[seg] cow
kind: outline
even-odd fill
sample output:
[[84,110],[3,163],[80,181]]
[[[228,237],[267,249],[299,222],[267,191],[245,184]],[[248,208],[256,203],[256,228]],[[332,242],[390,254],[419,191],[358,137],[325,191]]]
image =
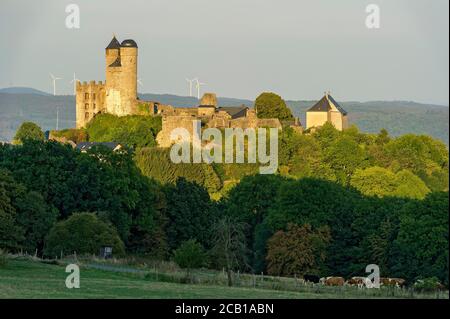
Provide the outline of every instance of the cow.
[[346,281],[346,285],[353,286],[358,286],[358,288],[362,288],[367,286],[367,285],[370,280],[368,278],[364,277],[352,277],[352,278]]
[[380,285],[398,287],[396,288],[401,288],[405,286],[406,281],[404,279],[400,278],[382,278],[384,277],[380,278]]
[[321,278],[320,281],[323,284],[327,286],[343,286],[345,282],[345,279],[342,277],[327,277],[325,278]]
[[312,275],[306,274],[303,277],[303,278],[305,282],[314,283],[319,283],[320,279],[320,277],[316,275]]

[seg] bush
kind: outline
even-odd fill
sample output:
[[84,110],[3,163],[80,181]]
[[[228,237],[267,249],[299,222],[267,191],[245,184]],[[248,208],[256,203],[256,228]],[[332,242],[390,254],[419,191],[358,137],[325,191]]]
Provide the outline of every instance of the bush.
[[177,264],[182,268],[186,269],[189,274],[190,269],[196,268],[200,268],[206,264],[206,255],[201,244],[197,243],[195,240],[191,239],[182,243],[178,249],[174,253],[174,259]]
[[156,146],[156,136],[161,129],[162,122],[160,117],[134,115],[120,117],[109,114],[98,114],[87,126],[87,130],[89,137],[89,141],[96,142],[118,142],[126,145],[130,147],[137,147]]
[[44,251],[44,255],[51,257],[59,256],[61,252],[66,255],[75,252],[80,255],[87,254],[98,254],[102,246],[109,246],[113,248],[113,254],[117,256],[125,255],[124,246],[116,230],[113,226],[102,221],[93,213],[76,213],[67,219],[56,224],[51,230],[46,239]]
[[441,290],[444,288],[443,286],[436,277],[430,277],[432,278],[427,278],[418,280],[414,285],[414,289],[421,292],[431,292],[439,290]]

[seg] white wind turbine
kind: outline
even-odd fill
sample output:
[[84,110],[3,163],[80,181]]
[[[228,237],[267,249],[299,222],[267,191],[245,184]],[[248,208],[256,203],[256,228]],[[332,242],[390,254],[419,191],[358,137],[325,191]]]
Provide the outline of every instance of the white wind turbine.
[[79,79],[76,78],[76,75],[74,71],[73,75],[73,79],[69,82],[72,83],[73,83],[74,96],[75,94],[76,96],[76,85],[79,80]]
[[200,101],[200,89],[202,85],[206,85],[206,83],[199,82],[198,78],[195,78],[197,90],[197,96]]
[[193,87],[193,82],[197,80],[194,78],[195,79],[190,79],[186,78],[186,80],[189,84],[189,96],[192,97],[193,95],[192,91]]
[[56,81],[61,79],[63,78],[56,77],[52,74],[50,72],[51,79],[52,77],[53,85],[53,94],[55,97],[56,93]]

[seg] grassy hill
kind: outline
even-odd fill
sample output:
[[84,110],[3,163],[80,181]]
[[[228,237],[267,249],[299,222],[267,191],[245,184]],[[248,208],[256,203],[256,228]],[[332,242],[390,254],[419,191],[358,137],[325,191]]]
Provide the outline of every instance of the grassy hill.
[[[340,104],[349,112],[349,124],[355,124],[364,132],[378,132],[381,128],[385,128],[394,136],[410,133],[430,135],[443,141],[449,145],[449,110],[448,106],[443,106],[401,101],[372,101],[370,102],[344,102]],[[33,121],[40,125],[44,130],[55,129],[57,109],[59,107],[59,129],[75,127],[75,100],[73,96],[53,96],[31,93],[0,93],[0,141],[10,141],[21,123],[25,121]],[[198,103],[196,98],[165,94],[143,94],[139,97],[144,100],[152,100],[176,106],[194,106]],[[305,124],[305,110],[313,105],[316,101],[286,101],[296,116],[300,117],[301,121]],[[252,105],[253,101],[241,99],[225,98],[219,98],[219,105],[226,106]]]

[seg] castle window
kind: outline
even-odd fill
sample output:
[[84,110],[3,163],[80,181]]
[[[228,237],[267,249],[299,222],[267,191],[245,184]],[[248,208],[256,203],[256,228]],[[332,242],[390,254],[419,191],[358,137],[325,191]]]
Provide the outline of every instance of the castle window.
[[96,104],[94,102],[93,107],[94,111],[96,108]]
[[89,99],[89,93],[85,93],[85,98],[86,100]]
[[85,103],[85,109],[88,110],[89,108],[89,104],[87,103]]
[[87,111],[85,114],[85,118],[86,120],[89,119],[89,114]]
[[97,94],[93,93],[93,97],[91,97],[95,100],[96,99],[96,95]]

